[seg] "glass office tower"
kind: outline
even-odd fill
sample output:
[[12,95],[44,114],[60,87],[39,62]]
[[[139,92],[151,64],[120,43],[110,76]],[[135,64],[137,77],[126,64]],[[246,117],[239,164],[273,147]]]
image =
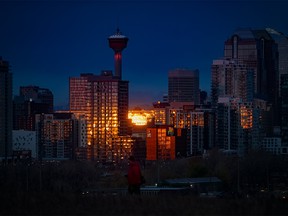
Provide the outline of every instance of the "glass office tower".
[[199,78],[199,70],[181,69],[174,69],[176,70],[169,71],[168,78],[168,98],[169,102],[192,102],[195,104],[199,104],[200,102]]
[[257,30],[247,29],[237,29],[229,39],[225,41],[224,48],[224,59],[236,59],[240,61],[254,72],[254,98],[262,99],[266,101],[270,107],[269,112],[269,126],[266,131],[267,135],[272,135],[274,126],[280,126],[280,115],[279,92],[279,64],[278,45],[268,32],[264,29]]

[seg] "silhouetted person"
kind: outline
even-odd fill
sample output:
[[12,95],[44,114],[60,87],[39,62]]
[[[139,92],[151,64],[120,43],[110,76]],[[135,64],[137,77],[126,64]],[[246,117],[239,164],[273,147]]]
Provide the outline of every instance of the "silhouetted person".
[[128,169],[127,179],[128,183],[128,193],[131,194],[140,194],[141,178],[141,169],[139,164],[135,159],[133,156],[130,156],[128,160],[129,160]]

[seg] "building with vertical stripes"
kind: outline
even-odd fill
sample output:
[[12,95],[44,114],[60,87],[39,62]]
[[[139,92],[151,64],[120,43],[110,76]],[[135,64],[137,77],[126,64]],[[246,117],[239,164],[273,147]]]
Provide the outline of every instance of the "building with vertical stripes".
[[111,70],[103,70],[100,75],[95,75],[91,73],[81,74],[80,77],[69,77],[69,100],[70,112],[74,113],[79,116],[85,116],[87,140],[87,158],[102,163],[119,163],[126,160],[131,153],[132,143],[131,132],[131,125],[128,119],[129,91],[129,82],[122,79],[122,51],[127,45],[128,38],[120,33],[118,28],[116,34],[109,37],[108,40],[110,48],[114,49],[115,70],[114,75]]
[[168,78],[168,102],[193,102],[194,104],[198,104],[200,103],[200,99],[199,78],[199,71],[198,69],[194,70],[188,69],[177,69],[169,71]]

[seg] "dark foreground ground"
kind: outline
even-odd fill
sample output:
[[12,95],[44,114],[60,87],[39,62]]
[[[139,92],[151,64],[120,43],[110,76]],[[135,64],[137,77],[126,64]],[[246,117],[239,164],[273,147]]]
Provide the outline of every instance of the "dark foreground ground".
[[10,194],[5,196],[1,195],[0,215],[145,215],[149,216],[158,215],[288,215],[288,200],[271,198],[261,199],[234,199],[212,198],[205,198],[193,197],[186,195],[152,195],[130,196],[126,195],[92,196],[84,196],[80,193],[69,194],[44,192],[40,194]]
[[[117,167],[111,166],[99,167],[97,163],[74,161],[35,163],[19,163],[0,166],[0,216],[9,215],[125,215],[145,215],[149,216],[160,215],[265,215],[288,215],[288,192],[285,198],[277,193],[273,194],[266,193],[259,195],[260,188],[256,188],[255,185],[263,186],[268,185],[270,189],[278,185],[273,180],[275,176],[268,174],[277,171],[279,177],[277,181],[283,184],[287,192],[287,159],[279,161],[273,157],[270,161],[265,160],[269,156],[252,154],[248,159],[241,159],[240,163],[232,158],[226,158],[221,155],[211,155],[210,159],[195,158],[171,161],[161,164],[161,173],[155,163],[150,166],[146,165],[143,171],[147,185],[154,185],[158,172],[160,180],[176,178],[216,176],[225,183],[224,191],[233,191],[239,187],[244,195],[226,194],[220,198],[202,197],[196,196],[186,192],[181,194],[174,193],[152,194],[143,194],[139,197],[132,197],[124,194],[102,193],[103,189],[125,188],[127,187],[127,180],[124,176],[126,167]],[[249,197],[245,195],[245,184],[249,186]],[[88,188],[89,192],[83,193],[83,188]],[[250,189],[259,193],[250,193]],[[237,163],[240,169],[236,171]],[[95,191],[90,189],[97,189],[95,195]]]

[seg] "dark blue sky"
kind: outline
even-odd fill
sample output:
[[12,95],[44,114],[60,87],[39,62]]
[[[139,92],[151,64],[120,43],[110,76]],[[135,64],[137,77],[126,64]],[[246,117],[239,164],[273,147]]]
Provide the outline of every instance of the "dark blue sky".
[[273,28],[287,35],[288,31],[288,1],[270,1],[256,0],[252,1],[182,0],[157,0],[140,0],[76,1],[6,1],[0,0],[0,56],[9,61],[13,75],[13,89],[14,95],[19,95],[19,86],[34,85],[50,89],[53,93],[56,106],[68,104],[69,92],[69,77],[78,76],[82,73],[90,73],[99,74],[101,70],[106,69],[114,70],[113,52],[108,45],[107,37],[115,33],[118,25],[123,34],[129,37],[128,47],[123,51],[122,74],[124,80],[130,80],[130,103],[132,107],[138,104],[146,104],[150,105],[161,98],[168,88],[168,71],[177,68],[200,69],[200,88],[210,93],[210,68],[213,60],[223,57],[224,41],[238,28]]

